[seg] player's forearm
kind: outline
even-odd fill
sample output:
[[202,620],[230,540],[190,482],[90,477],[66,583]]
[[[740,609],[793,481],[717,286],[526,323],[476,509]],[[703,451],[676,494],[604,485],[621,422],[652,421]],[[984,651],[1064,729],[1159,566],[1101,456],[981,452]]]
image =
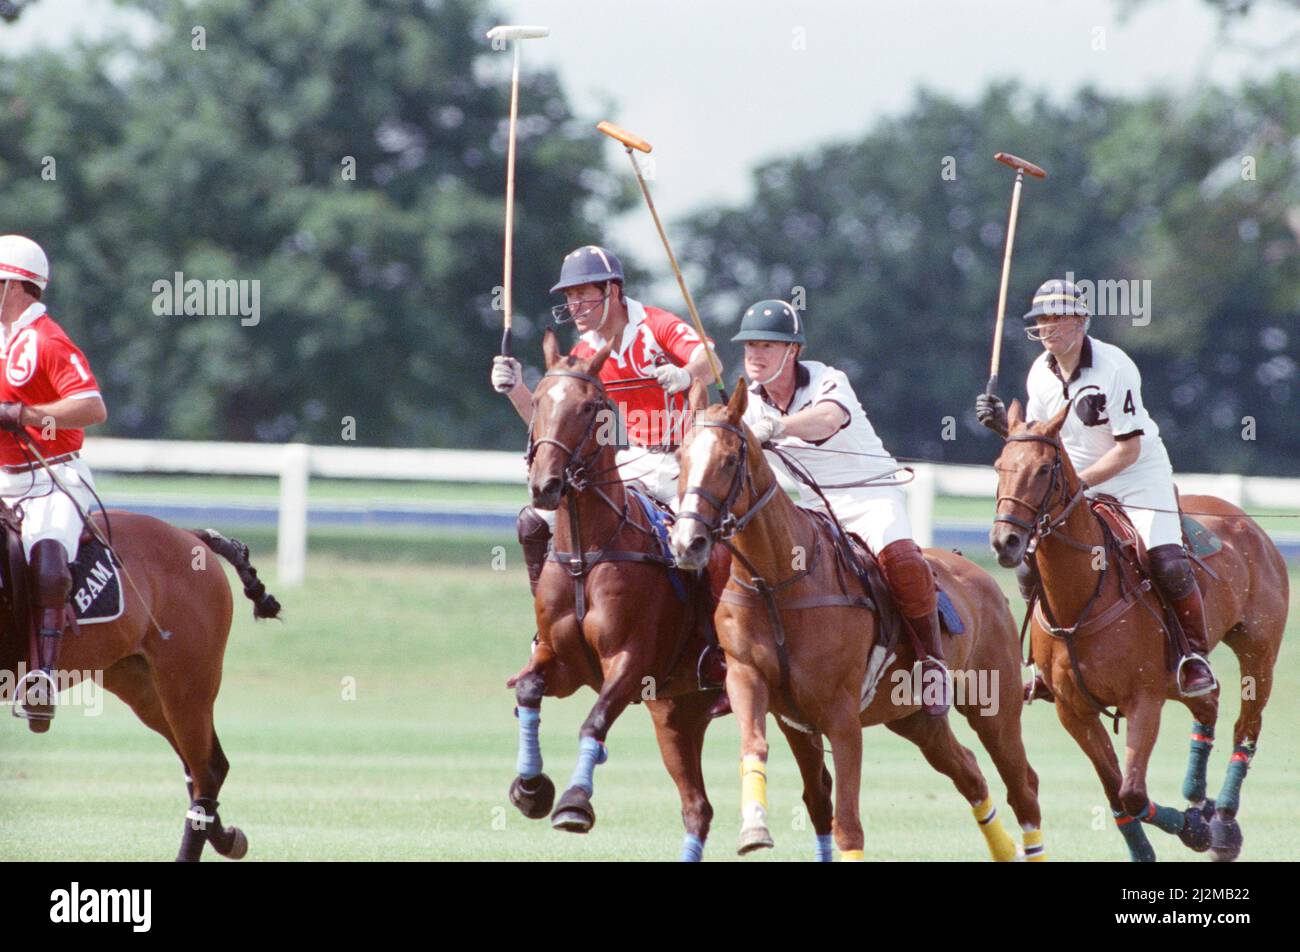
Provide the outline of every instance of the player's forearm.
[[510,401],[525,423],[530,423],[533,411],[532,398],[532,393],[522,382],[507,393]]
[[836,433],[845,423],[846,411],[836,403],[824,402],[782,418],[783,427],[781,435],[795,437],[809,441],[822,440]]
[[[714,382],[712,369],[708,354],[709,349],[707,344],[697,348],[685,367],[692,378],[707,384]],[[723,369],[719,360],[719,372]]]
[[1096,486],[1115,476],[1136,461],[1140,453],[1140,435],[1117,444],[1093,464],[1082,471],[1079,475],[1089,486]]
[[107,410],[101,397],[75,398],[70,397],[43,404],[25,406],[22,412],[22,425],[44,429],[51,425],[57,429],[82,429],[105,422],[107,418]]

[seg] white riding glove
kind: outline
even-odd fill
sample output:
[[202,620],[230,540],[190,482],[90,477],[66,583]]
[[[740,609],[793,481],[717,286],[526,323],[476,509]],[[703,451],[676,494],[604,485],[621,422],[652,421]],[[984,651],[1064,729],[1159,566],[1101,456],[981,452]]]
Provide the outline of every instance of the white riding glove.
[[684,368],[668,364],[655,367],[653,373],[659,384],[669,395],[674,395],[690,387],[692,380],[690,373]]
[[520,363],[516,358],[499,355],[494,357],[491,373],[491,384],[496,391],[503,394],[512,391],[520,382],[522,378],[522,368]]
[[779,438],[784,432],[783,418],[776,416],[764,416],[753,424],[750,429],[760,444]]

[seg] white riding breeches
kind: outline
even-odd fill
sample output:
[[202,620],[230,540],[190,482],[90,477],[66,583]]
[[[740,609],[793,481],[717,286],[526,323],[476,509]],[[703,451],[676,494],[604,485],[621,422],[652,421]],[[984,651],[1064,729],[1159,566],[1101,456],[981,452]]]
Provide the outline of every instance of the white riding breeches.
[[76,558],[83,524],[77,505],[88,514],[96,504],[93,493],[94,483],[90,470],[80,458],[56,464],[51,467],[60,482],[76,499],[76,503],[54,485],[48,473],[41,467],[25,473],[0,473],[0,498],[22,516],[21,529],[25,553],[29,559],[33,544],[43,539],[54,539],[62,544],[70,562]]

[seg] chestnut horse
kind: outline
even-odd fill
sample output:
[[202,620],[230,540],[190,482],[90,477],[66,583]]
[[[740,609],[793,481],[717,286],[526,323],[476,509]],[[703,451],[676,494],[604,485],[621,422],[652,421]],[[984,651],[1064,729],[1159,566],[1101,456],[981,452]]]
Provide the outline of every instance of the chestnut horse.
[[543,772],[537,729],[542,696],[566,697],[586,685],[599,694],[581,729],[579,760],[568,787],[553,810],[552,827],[583,834],[593,827],[594,767],[607,759],[605,740],[612,725],[629,704],[643,700],[651,713],[664,764],[679,789],[686,832],[681,859],[700,860],[713,812],[706,795],[701,760],[710,706],[719,693],[699,691],[695,663],[704,645],[702,632],[709,608],[695,601],[697,578],[680,572],[676,591],[666,557],[643,509],[621,482],[615,462],[615,408],[597,375],[611,348],[608,344],[587,361],[560,355],[554,333],[548,330],[543,343],[547,372],[535,390],[530,434],[528,483],[534,507],[557,512],[552,551],[539,579],[534,600],[538,633],[529,664],[508,683],[515,687],[520,731],[518,774],[510,789],[510,801],[531,819],[545,816],[554,801],[554,785]]
[[[234,565],[257,619],[279,617],[280,605],[266,590],[249,560],[248,547],[211,530],[187,531],[148,516],[119,510],[92,516],[100,533],[107,533],[120,564],[119,577],[125,600],[124,613],[114,621],[81,626],[77,632],[63,634],[59,672],[102,672],[103,686],[124,701],[144,724],[165,737],[181,759],[191,800],[176,861],[198,862],[206,842],[223,856],[240,860],[248,850],[247,837],[237,828],[223,826],[217,812],[218,796],[230,766],[213,727],[213,708],[221,682],[222,664],[232,618],[232,593],[217,554]],[[14,672],[23,664],[27,650],[27,624],[16,624],[14,605],[25,603],[25,592],[15,585],[5,590],[8,638],[0,636],[0,673]],[[7,693],[6,677],[0,679],[0,698]]]
[[[1213,859],[1230,862],[1239,854],[1243,837],[1236,819],[1242,782],[1255,752],[1287,616],[1289,581],[1284,559],[1263,530],[1240,509],[1214,496],[1184,496],[1181,503],[1223,540],[1223,548],[1211,558],[1213,575],[1192,560],[1204,601],[1210,648],[1222,640],[1238,655],[1242,678],[1242,705],[1234,731],[1234,750],[1218,801],[1206,799],[1206,769],[1218,713],[1218,691],[1195,698],[1181,697],[1167,660],[1162,607],[1154,591],[1123,584],[1127,573],[1096,513],[1081,502],[1083,489],[1058,435],[1070,407],[1066,406],[1051,421],[1027,424],[1018,400],[1010,406],[1008,439],[998,460],[997,519],[989,539],[1003,567],[1019,566],[1034,539],[1042,596],[1058,628],[1050,633],[1037,613],[1032,621],[1032,658],[1054,696],[1059,720],[1093,763],[1134,862],[1156,859],[1141,823],[1146,822],[1175,835],[1195,851],[1211,850]],[[1181,700],[1193,714],[1192,744],[1182,792],[1190,804],[1186,812],[1158,805],[1148,798],[1146,774],[1165,699]],[[1113,705],[1128,719],[1124,770],[1099,717],[1101,705]]]
[[[873,696],[863,690],[881,629],[877,612],[861,606],[861,590],[847,592],[836,568],[835,543],[826,519],[797,506],[781,489],[753,434],[741,422],[749,398],[742,379],[727,405],[708,407],[702,386],[691,389],[692,424],[683,443],[680,510],[672,535],[674,555],[682,566],[701,565],[719,540],[732,548],[734,571],[714,619],[727,659],[727,690],[742,733],[742,853],[773,845],[766,823],[766,715],[776,711],[804,778],[805,796],[819,836],[832,828],[829,776],[822,778],[820,733],[830,740],[835,767],[834,838],[843,859],[863,859],[864,837],[859,812],[863,727],[882,723],[918,746],[931,766],[948,777],[971,806],[994,860],[1014,860],[1018,850],[993,810],[989,789],[972,753],[957,741],[946,718],[923,714],[916,690],[898,690],[909,683],[915,655],[904,638],[898,657],[885,666]],[[989,575],[957,554],[930,549],[925,555],[965,625],[965,634],[944,637],[944,658],[957,679],[992,685],[984,703],[958,689],[956,703],[996,765],[1023,831],[1026,857],[1044,859],[1036,775],[1025,756],[1020,723],[1022,704],[1015,625],[1005,596]],[[797,732],[786,720],[798,720],[815,731],[813,737]]]

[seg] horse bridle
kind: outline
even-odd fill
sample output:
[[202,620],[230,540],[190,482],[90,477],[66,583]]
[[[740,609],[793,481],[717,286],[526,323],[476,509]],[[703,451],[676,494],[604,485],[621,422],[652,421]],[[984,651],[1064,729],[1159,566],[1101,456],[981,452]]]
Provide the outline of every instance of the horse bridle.
[[[1050,482],[1041,500],[1036,505],[1013,495],[999,495],[994,506],[1000,506],[1003,501],[1009,501],[1033,513],[1032,521],[1028,522],[1008,514],[997,514],[992,522],[1010,524],[1028,533],[1026,545],[1055,534],[1063,541],[1081,550],[1090,551],[1092,547],[1076,540],[1059,531],[1084,496],[1086,487],[1081,479],[1077,490],[1071,496],[1064,475],[1062,456],[1063,449],[1058,439],[1034,433],[1018,433],[1006,437],[1006,442],[1039,442],[1051,446],[1054,451]],[[1064,506],[1059,516],[1053,517],[1051,512],[1059,505]]]
[[[758,496],[747,462],[748,440],[745,434],[739,427],[724,421],[697,420],[693,421],[693,427],[719,429],[734,434],[739,440],[740,448],[734,473],[726,495],[720,498],[699,486],[691,486],[688,491],[696,494],[716,510],[714,516],[710,517],[693,510],[682,510],[677,513],[676,520],[691,519],[702,524],[707,531],[712,542],[728,540],[747,525],[773,497],[780,485],[775,478],[767,490]],[[753,501],[745,514],[738,518],[730,511],[745,488]]]
[[[536,452],[541,446],[549,444],[557,447],[567,455],[561,472],[562,482],[561,492],[572,488],[576,492],[582,492],[589,484],[587,468],[600,454],[603,448],[599,443],[592,452],[583,458],[579,457],[594,431],[601,414],[594,412],[582,436],[571,448],[560,440],[549,437],[535,439],[533,421],[529,423],[527,449],[524,462],[531,468]],[[602,408],[614,414],[616,409],[599,378],[580,371],[564,369],[552,369],[543,374],[543,379],[553,377],[567,377],[577,379],[595,386],[600,395]]]

